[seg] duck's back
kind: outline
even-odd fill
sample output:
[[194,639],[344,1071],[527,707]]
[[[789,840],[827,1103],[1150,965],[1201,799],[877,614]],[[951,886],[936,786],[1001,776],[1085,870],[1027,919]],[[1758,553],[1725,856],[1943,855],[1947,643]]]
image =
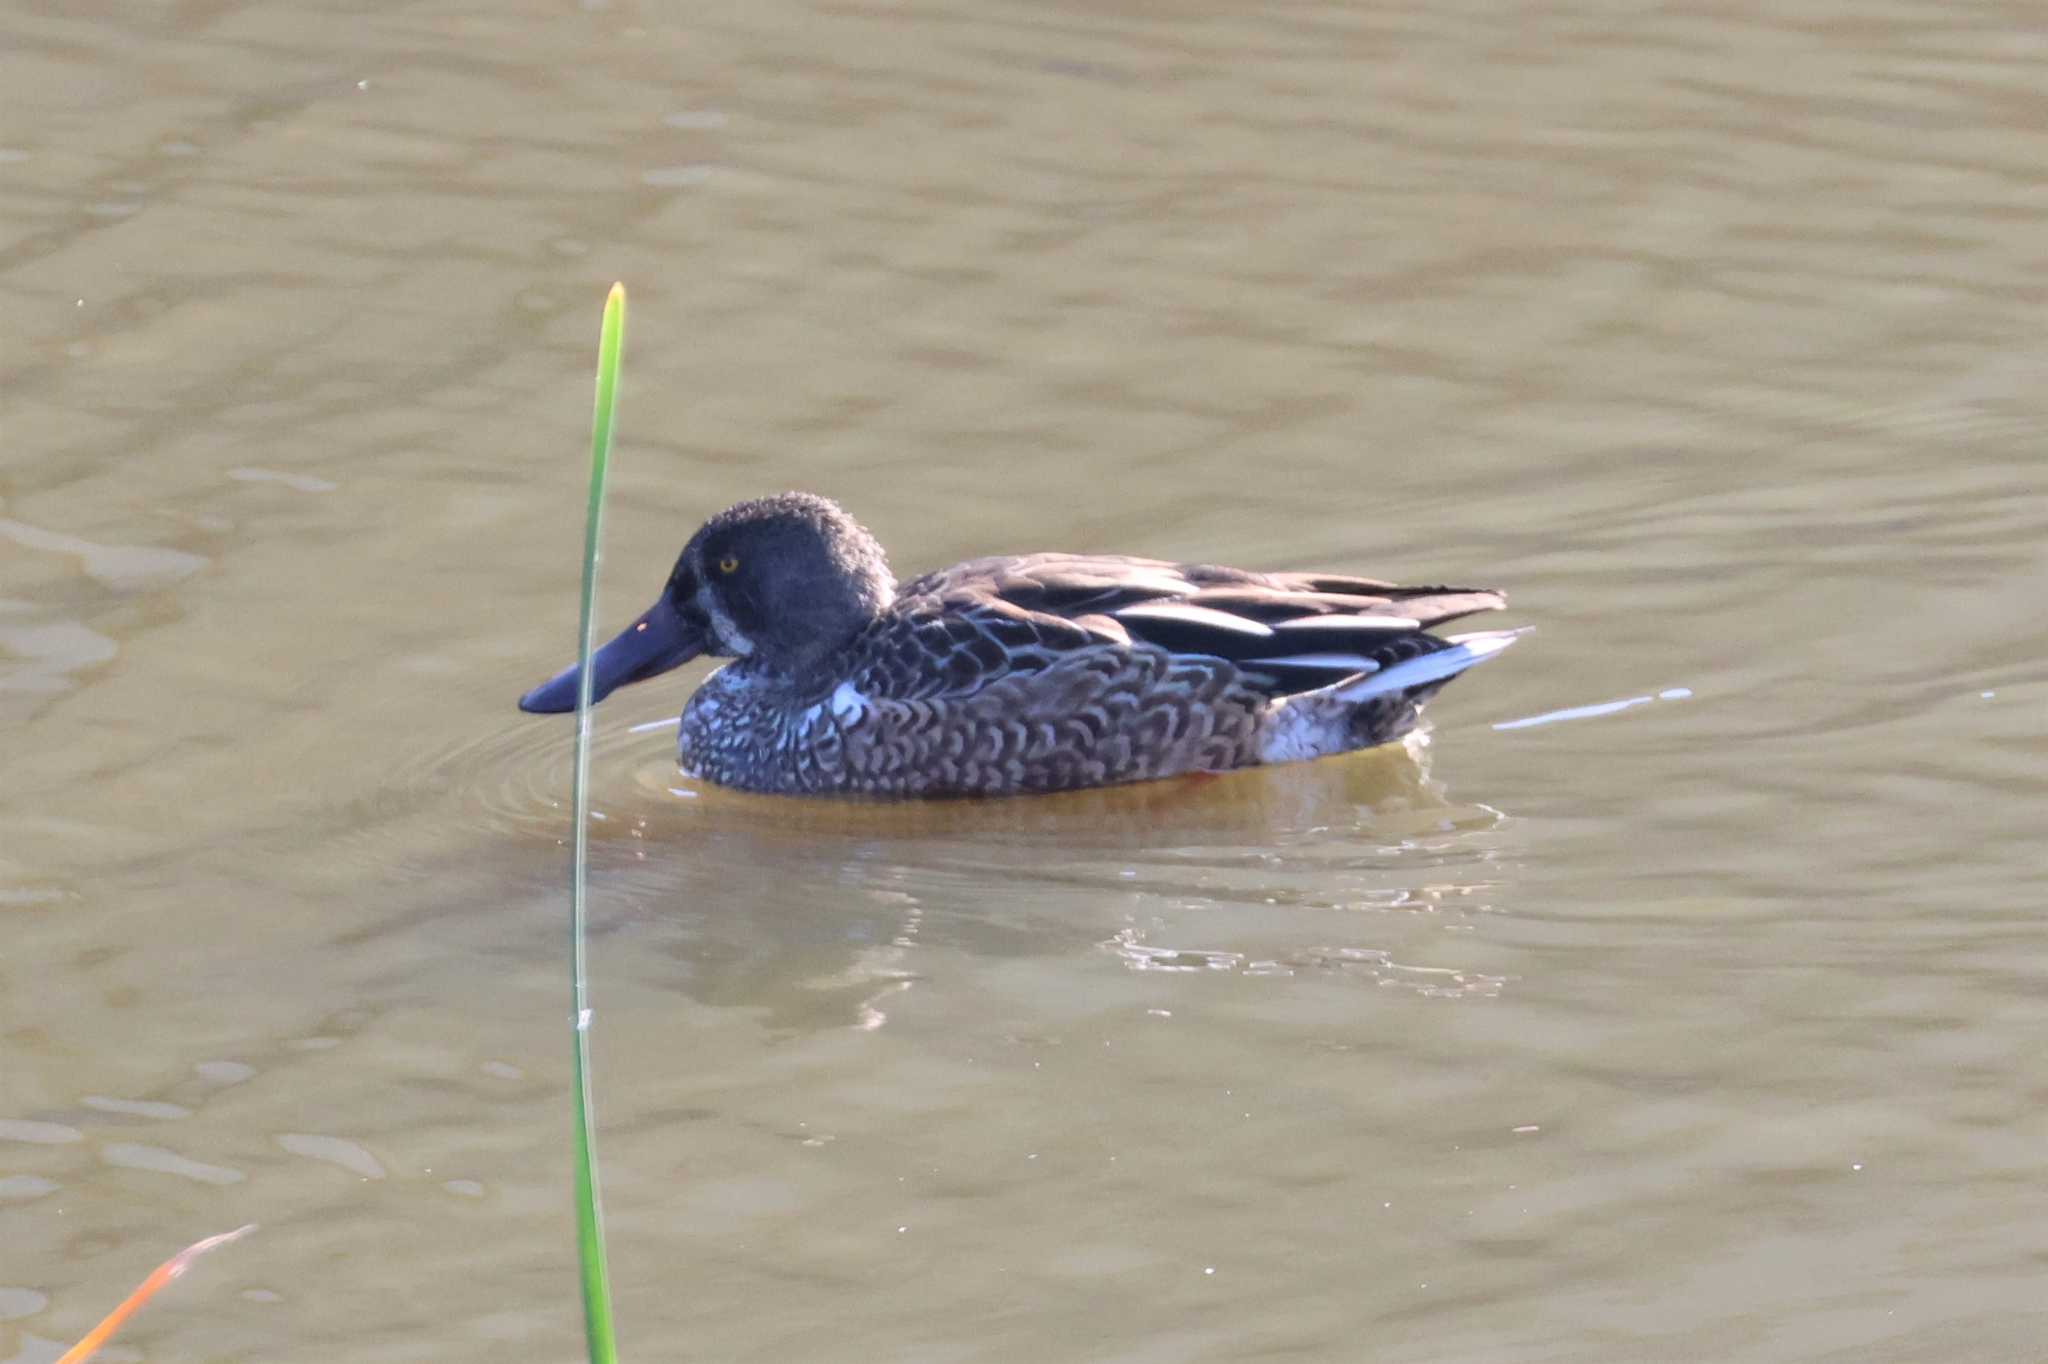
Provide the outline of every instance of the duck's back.
[[1444,647],[1427,629],[1468,615],[1502,608],[1505,598],[1497,591],[1439,586],[1406,587],[1367,578],[1313,573],[1261,573],[1224,566],[1119,556],[1042,553],[976,559],[920,577],[902,588],[893,614],[911,627],[895,645],[907,653],[899,668],[903,682],[925,695],[938,675],[970,691],[985,677],[1049,665],[1060,653],[1104,644],[1228,660],[1239,665],[1252,688],[1271,698],[1312,690],[1355,672],[1375,670]]

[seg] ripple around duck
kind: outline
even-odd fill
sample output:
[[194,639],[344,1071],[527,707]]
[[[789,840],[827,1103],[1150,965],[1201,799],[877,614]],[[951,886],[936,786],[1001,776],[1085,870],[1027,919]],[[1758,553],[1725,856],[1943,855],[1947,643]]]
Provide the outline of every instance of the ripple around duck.
[[[451,839],[562,836],[566,833],[573,766],[574,722],[559,717],[517,718],[440,743],[414,747],[386,770],[374,795],[348,803],[337,812],[342,837],[382,842],[390,818],[411,819],[431,809],[435,828]],[[638,762],[662,761],[674,772],[673,748],[656,736],[632,731],[629,723],[599,720],[592,734],[593,808],[601,815],[617,803],[621,788],[632,789],[616,775]]]
[[[1316,921],[1307,946],[1357,946],[1330,916],[1445,908],[1436,891],[1455,882],[1483,910],[1481,883],[1501,816],[1487,807],[1453,802],[1430,775],[1428,739],[1318,762],[1045,796],[984,800],[877,802],[754,796],[698,783],[677,770],[671,728],[635,728],[661,716],[657,698],[601,716],[594,738],[592,838],[603,907],[600,931],[626,931],[658,959],[687,960],[680,987],[706,999],[773,997],[785,1022],[840,1021],[901,973],[860,946],[949,944],[987,955],[1084,950],[1106,927],[1097,910],[1127,905],[1142,917],[1172,899]],[[386,772],[376,795],[334,821],[354,864],[434,886],[431,903],[357,929],[360,935],[444,920],[451,887],[486,861],[479,883],[557,885],[565,856],[574,724],[556,717],[518,720],[414,750]],[[1213,944],[1266,959],[1282,949],[1258,933]],[[930,936],[917,926],[929,905],[940,915]]]
[[[982,863],[1011,865],[1020,853],[1053,845],[1065,850],[1058,868],[1029,863],[1025,874],[1113,880],[1135,865],[1177,876],[1192,867],[1219,870],[1282,853],[1321,857],[1338,848],[1346,858],[1399,855],[1403,861],[1439,839],[1457,843],[1498,823],[1497,810],[1452,801],[1429,773],[1427,738],[1317,762],[1042,796],[930,801],[862,801],[751,795],[713,786],[682,774],[658,707],[645,719],[629,710],[599,722],[592,741],[593,839],[600,844],[631,838],[649,853],[711,836],[738,835],[768,852],[779,846],[910,841],[924,846],[918,860],[983,871]],[[337,837],[390,851],[383,841],[393,820],[413,821],[443,840],[559,841],[567,836],[574,725],[560,720],[521,720],[412,750],[385,773],[376,793],[336,811]]]

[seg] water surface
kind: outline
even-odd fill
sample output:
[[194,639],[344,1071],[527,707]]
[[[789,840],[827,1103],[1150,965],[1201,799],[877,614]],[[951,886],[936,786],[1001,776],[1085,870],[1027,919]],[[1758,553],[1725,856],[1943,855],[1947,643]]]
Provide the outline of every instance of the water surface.
[[764,802],[683,783],[658,732],[698,673],[621,694],[601,712],[594,961],[604,1172],[622,1329],[631,1356],[779,1360],[1893,1360],[2033,1358],[2043,1337],[2043,886],[2048,213],[2039,16],[2026,6],[1179,5],[260,5],[19,6],[0,22],[0,1142],[0,1360],[48,1361],[175,1246],[254,1220],[122,1337],[127,1359],[434,1361],[578,1357],[568,1206],[563,874],[569,727],[511,709],[571,642],[590,364],[604,287],[627,279],[634,303],[605,589],[609,623],[640,609],[695,523],[734,498],[796,485],[840,497],[911,572],[994,550],[1095,549],[1504,586],[1532,637],[1443,696],[1427,744],[1211,781],[991,805],[874,809]]

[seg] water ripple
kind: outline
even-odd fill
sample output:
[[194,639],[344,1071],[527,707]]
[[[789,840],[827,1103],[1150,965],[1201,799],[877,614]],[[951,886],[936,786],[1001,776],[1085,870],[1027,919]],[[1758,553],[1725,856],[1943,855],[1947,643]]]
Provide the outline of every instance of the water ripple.
[[247,1178],[245,1173],[236,1169],[197,1161],[160,1147],[136,1143],[108,1143],[101,1148],[102,1157],[108,1164],[124,1168],[169,1174],[204,1184],[225,1185],[240,1183]]

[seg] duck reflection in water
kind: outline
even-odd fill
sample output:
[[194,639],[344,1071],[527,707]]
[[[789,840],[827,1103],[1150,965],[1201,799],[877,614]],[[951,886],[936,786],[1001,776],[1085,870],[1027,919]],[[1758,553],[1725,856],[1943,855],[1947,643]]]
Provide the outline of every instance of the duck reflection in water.
[[[716,1006],[765,1008],[774,1027],[881,1026],[906,990],[949,958],[1080,961],[1106,952],[1136,971],[1198,960],[1208,969],[1383,977],[1396,968],[1383,949],[1399,946],[1407,913],[1480,914],[1488,905],[1499,811],[1450,799],[1430,773],[1428,740],[1418,733],[1401,742],[1315,764],[1064,793],[1032,800],[890,802],[800,801],[745,794],[678,777],[665,756],[642,759],[591,832],[599,879],[613,908],[606,931],[635,939],[637,959],[671,988]],[[1426,955],[1422,967],[1456,966]]]

